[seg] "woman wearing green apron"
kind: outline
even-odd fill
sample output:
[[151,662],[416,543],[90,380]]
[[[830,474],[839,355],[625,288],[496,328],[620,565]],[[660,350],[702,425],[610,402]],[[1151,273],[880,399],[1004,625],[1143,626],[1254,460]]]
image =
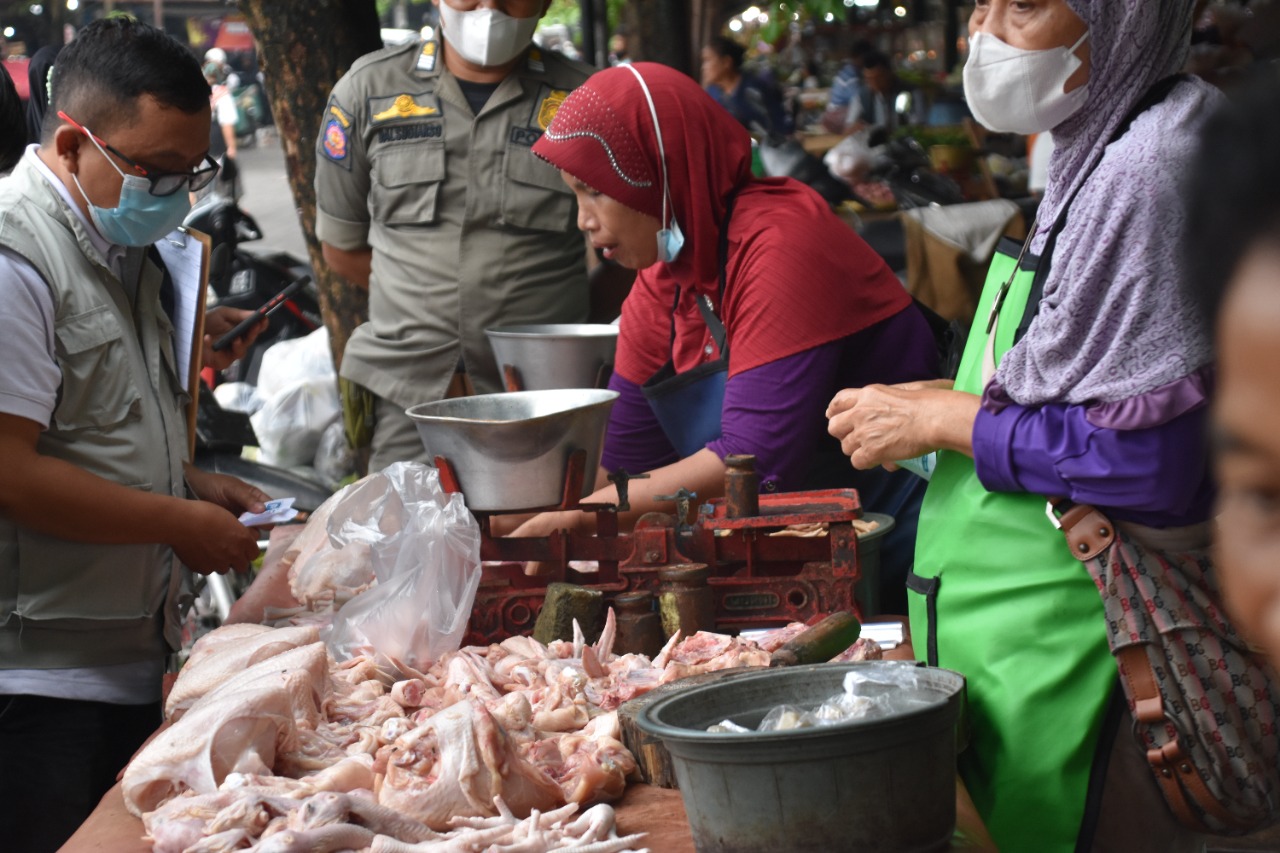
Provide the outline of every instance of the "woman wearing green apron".
[[1040,214],[1025,247],[1005,245],[993,263],[954,385],[921,384],[842,391],[832,403],[830,428],[859,469],[940,451],[920,518],[915,575],[909,579],[912,638],[919,657],[963,673],[968,680],[972,741],[960,760],[961,773],[994,838],[1003,851],[1158,850],[1198,849],[1165,808],[1127,730],[1097,590],[1046,512],[1046,494],[1099,505],[1114,517],[1164,529],[1197,524],[1208,519],[1213,495],[1205,463],[1206,400],[1211,368],[1207,338],[1181,293],[1178,242],[1185,220],[1178,181],[1193,150],[1196,125],[1215,97],[1205,84],[1174,77],[1187,55],[1192,11],[1190,0],[1039,0],[1029,3],[989,0],[976,5],[965,73],[966,99],[978,120],[995,131],[1025,133],[1053,130],[1057,148]]

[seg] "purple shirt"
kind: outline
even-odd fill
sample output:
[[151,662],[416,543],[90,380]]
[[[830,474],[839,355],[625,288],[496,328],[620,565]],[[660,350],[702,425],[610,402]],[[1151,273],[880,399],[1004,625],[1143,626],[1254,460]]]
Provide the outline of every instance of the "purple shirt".
[[[727,379],[720,437],[707,446],[722,459],[729,454],[753,454],[763,489],[785,491],[816,487],[824,472],[814,470],[838,444],[827,434],[826,406],[840,389],[876,383],[890,384],[936,377],[937,352],[932,333],[922,315],[913,306],[877,324],[847,337],[742,372]],[[638,386],[614,374],[608,387],[621,393],[610,416],[602,463],[607,470],[649,471],[678,459]],[[851,481],[857,475],[845,459],[841,468]]]
[[1029,408],[1012,403],[994,406],[986,400],[975,421],[972,437],[976,470],[981,483],[990,491],[1025,492],[1067,497],[1076,502],[1097,505],[1116,518],[1161,528],[1202,522],[1211,516],[1214,491],[1208,463],[1208,407],[1203,404],[1157,425],[1131,429],[1114,429],[1095,425],[1089,418],[1091,406],[1052,404]]

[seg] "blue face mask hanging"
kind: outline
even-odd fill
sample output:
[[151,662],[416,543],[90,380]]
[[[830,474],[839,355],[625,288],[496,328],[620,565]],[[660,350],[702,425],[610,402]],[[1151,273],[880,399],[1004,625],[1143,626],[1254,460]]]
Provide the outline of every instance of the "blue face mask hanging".
[[123,178],[119,201],[115,208],[102,208],[95,205],[88,198],[76,175],[72,175],[73,181],[88,205],[90,216],[103,238],[114,244],[135,247],[146,246],[156,242],[179,226],[190,209],[188,193],[179,190],[167,196],[156,196],[150,193],[150,182],[144,178],[125,174],[90,134],[88,138]]
[[662,229],[657,232],[657,248],[659,261],[670,264],[676,260],[684,244],[685,239],[680,227],[673,215],[669,215],[669,186],[664,144],[655,104],[649,89],[642,75],[632,64],[625,65],[637,79],[640,84],[650,110],[658,143],[662,172],[663,184],[662,188],[663,198]]

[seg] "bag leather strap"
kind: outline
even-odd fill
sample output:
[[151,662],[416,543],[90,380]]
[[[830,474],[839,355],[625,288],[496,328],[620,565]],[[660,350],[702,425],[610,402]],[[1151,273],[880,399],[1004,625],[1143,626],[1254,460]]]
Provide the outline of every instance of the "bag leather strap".
[[1087,504],[1076,504],[1066,499],[1050,497],[1045,511],[1052,523],[1062,531],[1068,542],[1072,556],[1082,562],[1087,562],[1101,555],[1115,540],[1115,526],[1099,509]]
[[[1175,730],[1171,740],[1158,749],[1146,749],[1142,739],[1138,739],[1139,747],[1145,750],[1147,762],[1168,806],[1180,823],[1196,831],[1208,834],[1213,832],[1198,815],[1201,810],[1225,825],[1245,832],[1252,827],[1230,813],[1208,789],[1198,771],[1184,751]],[[1095,559],[1110,547],[1116,538],[1115,526],[1097,507],[1049,497],[1046,513],[1067,539],[1073,557],[1084,563]],[[1135,721],[1149,727],[1174,730],[1166,715],[1162,696],[1144,642],[1114,650],[1119,672],[1133,701]]]
[[[1225,809],[1204,783],[1198,771],[1184,752],[1176,734],[1161,748],[1146,750],[1146,759],[1170,809],[1183,825],[1202,833],[1213,833],[1198,816],[1197,808],[1224,824],[1245,832],[1251,827]],[[1136,644],[1115,651],[1121,674],[1135,703],[1134,716],[1136,721],[1152,727],[1168,727],[1168,723],[1157,681],[1144,645]]]

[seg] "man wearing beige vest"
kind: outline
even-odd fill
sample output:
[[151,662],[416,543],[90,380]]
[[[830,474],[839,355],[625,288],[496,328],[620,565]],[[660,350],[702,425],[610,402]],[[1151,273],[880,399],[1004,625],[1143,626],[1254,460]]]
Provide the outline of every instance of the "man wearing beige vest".
[[257,553],[256,534],[236,520],[242,510],[260,511],[267,496],[239,480],[202,473],[188,463],[185,417],[163,270],[151,245],[182,222],[190,192],[204,186],[217,170],[207,156],[210,125],[209,91],[195,57],[161,30],[115,16],[89,25],[59,56],[40,146],[32,146],[0,187],[0,502],[0,840],[0,847],[32,853],[56,849],[88,815],[133,752],[160,723],[161,679],[167,654],[181,641],[178,608],[186,568],[201,573],[245,570]]

